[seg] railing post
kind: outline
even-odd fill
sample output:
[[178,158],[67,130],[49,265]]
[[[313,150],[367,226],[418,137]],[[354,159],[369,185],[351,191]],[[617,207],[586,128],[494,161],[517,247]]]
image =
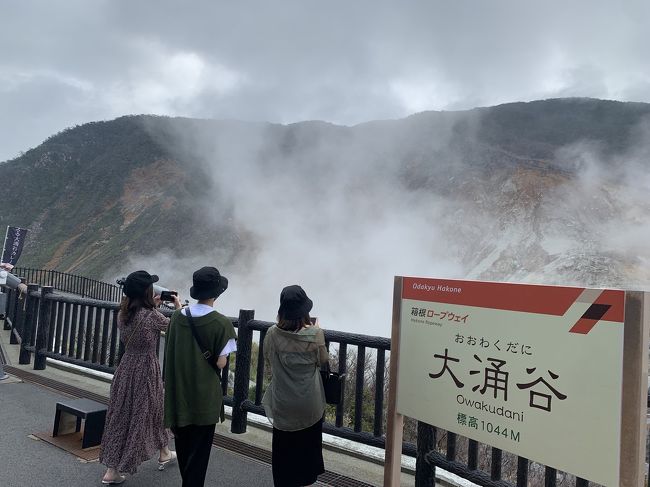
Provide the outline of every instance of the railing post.
[[502,474],[502,450],[492,447],[491,472],[491,479],[496,481],[497,480],[501,480]]
[[[24,328],[22,324],[24,321],[24,311],[23,307],[25,299],[17,289],[14,291],[15,297],[13,301],[12,328],[12,333],[10,337],[10,344],[14,345],[19,344],[18,337],[19,335],[22,342],[23,330]],[[20,278],[21,284],[25,282],[25,278]]]
[[364,391],[365,385],[365,355],[366,347],[360,344],[357,348],[356,379],[355,380],[355,398],[354,421],[354,432],[362,432]]
[[53,301],[46,299],[47,295],[53,292],[53,286],[43,286],[41,292],[41,303],[39,312],[39,316],[35,347],[34,370],[44,370],[46,366],[46,357],[43,353],[47,351],[49,339]]
[[9,322],[10,324],[9,328],[11,331],[9,339],[11,344],[17,344],[17,340],[16,333],[13,331],[16,327],[16,311],[19,293],[17,289],[10,291],[9,297],[8,301],[7,314],[5,318],[5,323]]
[[[6,331],[12,329],[10,314],[10,310],[12,306],[12,299],[15,294],[15,290],[7,289],[5,293],[6,295],[5,309],[0,311],[3,311],[4,313],[3,329]],[[2,290],[0,287],[0,293]]]
[[545,487],[556,487],[557,477],[557,470],[554,468],[547,466],[545,466],[545,484],[544,482]]
[[415,487],[429,487],[435,485],[435,466],[428,463],[425,456],[430,452],[435,449],[436,437],[436,431],[434,427],[418,420],[417,425],[417,451],[416,464]]
[[22,333],[21,334],[21,344],[19,358],[19,364],[23,365],[30,363],[31,356],[29,351],[26,347],[30,346],[37,323],[38,315],[37,311],[38,303],[38,298],[33,297],[29,294],[38,291],[39,285],[33,283],[28,285],[24,304],[25,310]]
[[260,332],[258,352],[257,372],[256,377],[255,400],[255,404],[260,406],[263,396],[264,374],[265,365],[264,356],[264,350],[263,346],[264,340],[266,336],[266,329]]
[[[516,483],[517,487],[526,487],[528,484],[528,475],[529,463],[527,459],[522,457],[518,457],[517,476]],[[587,487],[587,485],[580,485],[576,484],[576,487]]]
[[[347,343],[340,343],[338,351],[338,370],[339,374],[347,374]],[[344,413],[345,395],[345,387],[343,387],[341,401],[336,406],[335,426],[339,428],[343,426]]]
[[231,429],[232,433],[240,434],[246,432],[247,420],[247,412],[242,409],[242,403],[248,398],[248,394],[250,379],[250,368],[252,348],[252,331],[248,325],[250,320],[254,319],[254,310],[240,310],[239,314],[237,348],[234,385],[232,414]]

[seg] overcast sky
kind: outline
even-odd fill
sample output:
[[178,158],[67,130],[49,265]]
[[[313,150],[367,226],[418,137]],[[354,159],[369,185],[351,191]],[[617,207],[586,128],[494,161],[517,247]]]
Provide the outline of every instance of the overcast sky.
[[287,123],[315,118],[348,125],[375,119],[403,117],[416,111],[461,109],[515,101],[564,96],[582,96],[650,102],[650,2],[646,0],[500,1],[326,1],[256,1],[68,0],[62,1],[0,0],[0,161],[11,158],[68,126],[137,113],[269,121]]

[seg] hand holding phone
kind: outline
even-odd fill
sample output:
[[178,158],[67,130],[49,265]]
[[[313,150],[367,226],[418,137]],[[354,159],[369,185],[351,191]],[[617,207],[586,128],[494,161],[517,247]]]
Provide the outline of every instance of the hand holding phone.
[[175,291],[162,291],[160,295],[160,300],[166,302],[175,302],[175,297],[179,294]]

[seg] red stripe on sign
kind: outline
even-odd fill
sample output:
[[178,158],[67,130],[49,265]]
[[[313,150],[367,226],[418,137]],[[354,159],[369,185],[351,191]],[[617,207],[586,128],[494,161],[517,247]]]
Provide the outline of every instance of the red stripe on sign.
[[504,310],[561,316],[571,307],[584,290],[584,288],[489,282],[405,277],[403,281],[402,298],[422,301],[443,303]]
[[589,333],[599,320],[580,318],[570,330],[570,333],[585,334]]
[[604,290],[585,312],[569,331],[570,333],[587,334],[593,329],[598,322],[605,321],[620,323],[624,322],[624,291]]
[[602,293],[594,303],[595,304],[600,304],[609,305],[610,307],[600,320],[601,321],[606,321],[622,323],[624,322],[625,292],[620,290],[604,290]]

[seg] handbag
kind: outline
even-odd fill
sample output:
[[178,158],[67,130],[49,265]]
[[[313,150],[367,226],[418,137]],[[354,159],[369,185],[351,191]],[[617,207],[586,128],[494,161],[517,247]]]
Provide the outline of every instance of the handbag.
[[329,362],[327,362],[326,368],[320,370],[327,405],[328,404],[332,404],[337,405],[341,403],[343,396],[343,392],[345,384],[345,378],[346,374],[340,374],[336,372],[332,372],[330,369]]

